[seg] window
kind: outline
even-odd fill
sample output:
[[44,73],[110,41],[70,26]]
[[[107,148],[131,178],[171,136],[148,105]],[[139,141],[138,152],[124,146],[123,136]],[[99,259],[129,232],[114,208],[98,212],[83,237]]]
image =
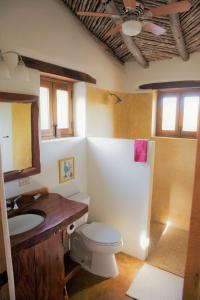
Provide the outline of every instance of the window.
[[41,122],[42,138],[51,138],[55,137],[55,138],[71,136],[73,135],[72,116],[72,84],[64,81],[55,80],[50,78],[42,78],[40,88],[40,114]]
[[177,137],[190,138],[197,138],[197,130],[199,118],[200,92],[197,88],[189,91],[183,90],[179,90],[167,92],[159,92],[158,95],[157,118],[157,123],[156,134],[159,136]]

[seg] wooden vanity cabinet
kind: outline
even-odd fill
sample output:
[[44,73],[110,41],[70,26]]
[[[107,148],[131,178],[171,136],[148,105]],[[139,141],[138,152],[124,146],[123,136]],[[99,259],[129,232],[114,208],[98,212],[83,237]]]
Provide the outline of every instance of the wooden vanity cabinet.
[[13,266],[14,275],[16,300],[20,299],[24,299],[35,300],[35,293],[36,285],[35,274],[34,253],[34,248],[29,248],[31,249],[26,249],[21,251],[17,254],[12,256]]
[[47,239],[43,241],[32,247],[22,250],[18,253],[13,255],[13,264],[14,274],[16,293],[16,300],[62,300],[64,299],[64,278],[65,274],[64,265],[64,249],[63,244],[62,231],[57,231],[59,232],[53,234]]
[[61,195],[54,193],[50,193],[44,196],[28,205],[30,206],[21,209],[20,213],[24,213],[35,211],[39,211],[45,213],[45,222],[33,229],[22,234],[11,236],[11,243],[15,285],[16,293],[16,300],[59,300],[68,299],[66,289],[66,285],[73,276],[77,273],[80,268],[79,265],[70,260],[70,255],[64,255],[64,245],[68,238],[67,229],[68,225],[74,222],[88,212],[88,206],[85,204],[72,201],[62,197]]

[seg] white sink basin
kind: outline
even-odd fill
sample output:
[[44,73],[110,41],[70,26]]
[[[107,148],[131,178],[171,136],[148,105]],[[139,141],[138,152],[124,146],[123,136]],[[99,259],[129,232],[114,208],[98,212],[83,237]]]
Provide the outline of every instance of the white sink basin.
[[8,219],[9,230],[10,236],[13,236],[18,234],[23,233],[32,229],[36,227],[41,224],[44,220],[45,218],[42,216],[38,214],[31,213],[29,214],[24,214],[18,215],[14,217]]

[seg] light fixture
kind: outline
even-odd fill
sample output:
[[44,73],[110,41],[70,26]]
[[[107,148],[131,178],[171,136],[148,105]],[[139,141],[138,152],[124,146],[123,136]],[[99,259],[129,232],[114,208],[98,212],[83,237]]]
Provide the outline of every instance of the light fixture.
[[0,52],[0,79],[10,79],[10,73],[7,65],[1,51]]
[[12,78],[12,79],[21,80],[28,81],[29,79],[29,75],[28,70],[25,65],[24,61],[23,61],[21,56],[18,56],[18,58],[19,60],[17,65],[13,73]]
[[10,54],[16,54],[18,59],[18,61],[17,65],[14,70],[12,75],[12,79],[26,81],[30,80],[29,79],[29,77],[28,68],[26,67],[21,55],[18,53],[14,51],[12,51],[2,52],[0,49],[0,79],[10,79],[11,77],[7,64],[4,58],[5,55]]
[[142,30],[142,26],[141,22],[134,20],[130,20],[125,22],[122,24],[122,31],[125,35],[130,36],[135,36],[139,34]]

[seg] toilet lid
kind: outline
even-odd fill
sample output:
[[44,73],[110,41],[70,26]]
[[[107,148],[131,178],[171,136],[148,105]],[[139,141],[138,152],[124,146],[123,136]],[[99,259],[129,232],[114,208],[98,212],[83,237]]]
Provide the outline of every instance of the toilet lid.
[[101,223],[93,222],[94,223],[84,225],[81,229],[82,234],[87,238],[97,243],[106,244],[110,244],[119,243],[121,240],[121,235],[119,231],[110,227],[107,225]]

